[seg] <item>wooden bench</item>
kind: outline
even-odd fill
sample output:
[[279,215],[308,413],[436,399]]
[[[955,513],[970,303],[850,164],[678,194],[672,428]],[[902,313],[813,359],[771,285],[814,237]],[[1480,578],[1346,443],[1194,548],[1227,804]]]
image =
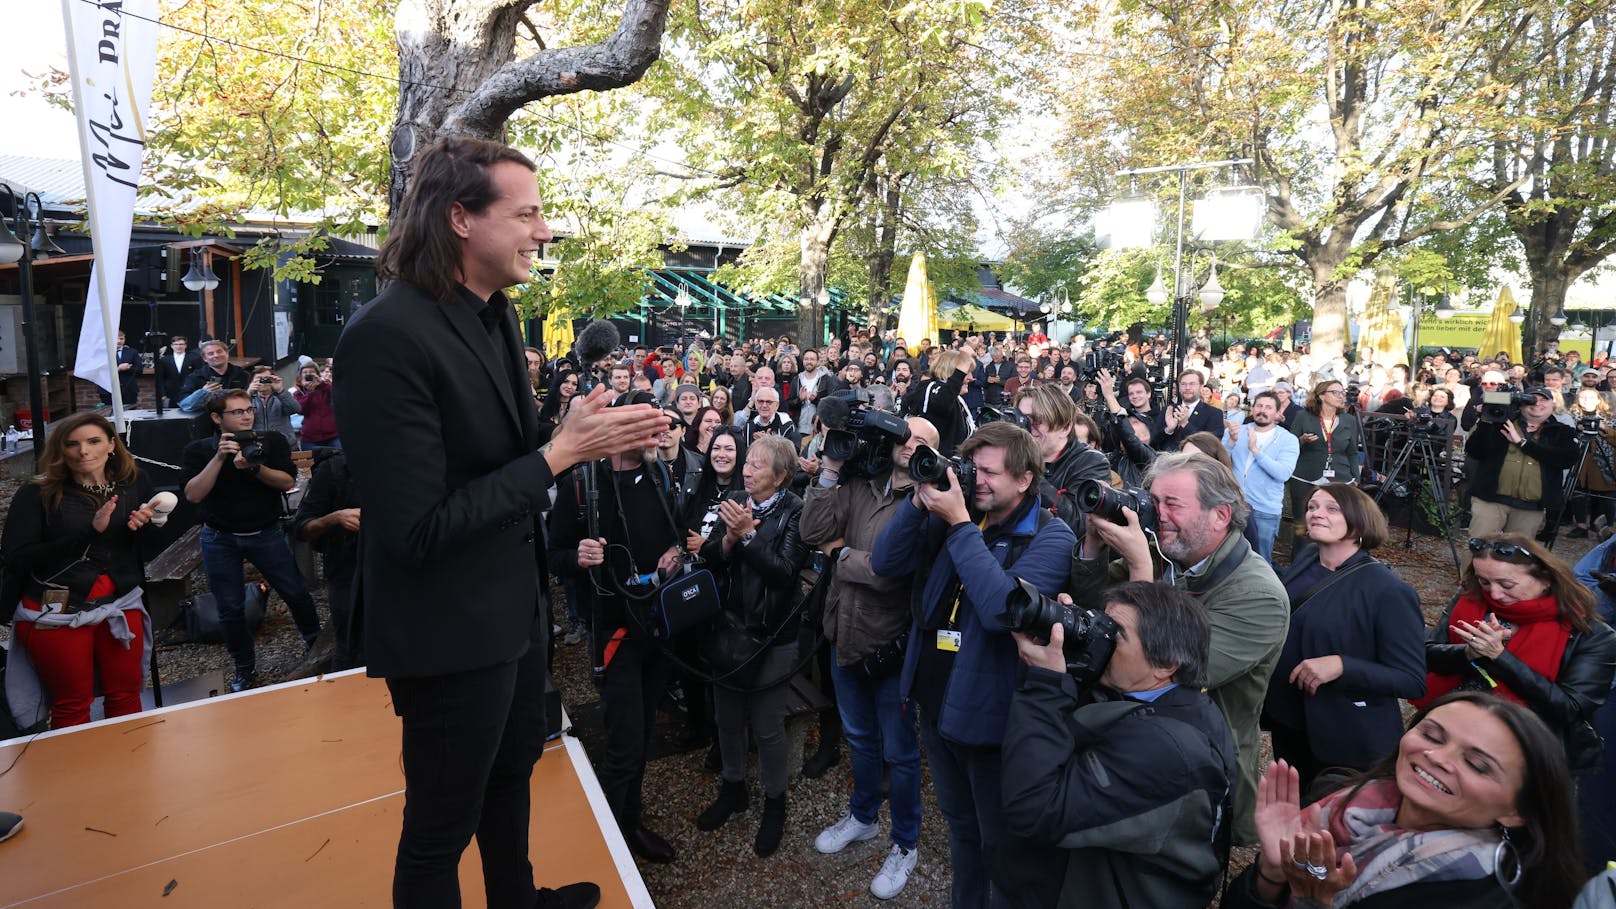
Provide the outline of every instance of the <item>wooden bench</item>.
[[181,616],[181,601],[194,594],[189,580],[201,563],[200,540],[202,525],[198,524],[187,531],[147,564],[144,588],[146,607],[156,629],[168,628]]

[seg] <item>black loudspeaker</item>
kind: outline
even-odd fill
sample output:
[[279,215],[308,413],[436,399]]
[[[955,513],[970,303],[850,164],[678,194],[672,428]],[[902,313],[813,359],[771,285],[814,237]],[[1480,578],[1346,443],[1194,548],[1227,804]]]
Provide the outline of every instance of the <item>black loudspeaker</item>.
[[175,412],[162,418],[131,419],[124,441],[137,460],[137,466],[152,482],[157,491],[171,491],[180,499],[166,524],[150,539],[144,554],[148,560],[155,557],[200,521],[196,507],[186,500],[183,493],[183,450],[192,437],[193,418]]

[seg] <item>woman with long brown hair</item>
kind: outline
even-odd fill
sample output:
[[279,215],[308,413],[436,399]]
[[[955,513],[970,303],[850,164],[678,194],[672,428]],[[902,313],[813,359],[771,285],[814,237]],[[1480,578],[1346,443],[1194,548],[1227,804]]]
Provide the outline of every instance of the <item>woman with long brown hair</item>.
[[1412,702],[1418,707],[1456,689],[1484,690],[1533,709],[1561,738],[1573,774],[1588,772],[1602,766],[1603,744],[1589,721],[1609,695],[1616,670],[1616,633],[1596,616],[1593,593],[1576,580],[1571,567],[1527,535],[1503,534],[1469,540],[1472,563],[1465,573],[1460,594],[1426,640],[1427,688],[1425,699]]
[[[96,412],[74,414],[53,426],[40,458],[41,473],[15,493],[0,546],[20,588],[19,599],[0,604],[8,614],[15,607],[14,633],[24,660],[14,648],[7,674],[8,694],[19,695],[26,680],[37,679],[48,699],[51,724],[55,729],[88,722],[97,679],[105,695],[106,716],[114,717],[140,712],[145,658],[151,645],[150,622],[141,598],[143,563],[140,542],[154,515],[153,489],[110,423]],[[27,708],[14,697],[11,706],[26,727],[40,718],[23,715]]]

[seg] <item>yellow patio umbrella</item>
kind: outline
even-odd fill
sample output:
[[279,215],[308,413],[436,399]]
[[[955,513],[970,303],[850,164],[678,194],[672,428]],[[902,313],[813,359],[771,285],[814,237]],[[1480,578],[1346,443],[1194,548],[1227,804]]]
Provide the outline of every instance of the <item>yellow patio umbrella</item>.
[[898,335],[911,345],[916,345],[923,339],[938,341],[939,327],[936,295],[927,274],[927,264],[925,254],[917,251],[911,262],[901,305],[898,324]]
[[563,310],[553,310],[546,318],[543,327],[543,346],[547,357],[552,359],[562,356],[572,349],[574,341],[574,334],[570,314]]
[[1521,337],[1520,327],[1508,319],[1518,308],[1510,288],[1506,285],[1500,289],[1479,348],[1479,356],[1484,359],[1494,357],[1500,352],[1507,353],[1512,364],[1522,362]]
[[1016,323],[1009,317],[973,304],[967,304],[945,311],[940,317],[939,325],[953,330],[988,331],[1015,331]]
[[1408,352],[1404,337],[1404,318],[1395,303],[1395,280],[1389,273],[1377,277],[1364,315],[1359,337],[1358,355],[1360,363],[1371,363],[1385,367],[1407,362]]

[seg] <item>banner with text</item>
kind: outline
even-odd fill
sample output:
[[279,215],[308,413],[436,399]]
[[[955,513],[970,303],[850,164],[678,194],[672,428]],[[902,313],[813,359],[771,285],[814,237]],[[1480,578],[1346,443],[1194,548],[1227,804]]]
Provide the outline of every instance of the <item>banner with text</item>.
[[87,211],[95,258],[74,366],[75,375],[89,380],[111,393],[119,429],[123,426],[114,344],[118,330],[132,223],[144,149],[156,59],[158,0],[62,0],[74,100],[85,179]]

